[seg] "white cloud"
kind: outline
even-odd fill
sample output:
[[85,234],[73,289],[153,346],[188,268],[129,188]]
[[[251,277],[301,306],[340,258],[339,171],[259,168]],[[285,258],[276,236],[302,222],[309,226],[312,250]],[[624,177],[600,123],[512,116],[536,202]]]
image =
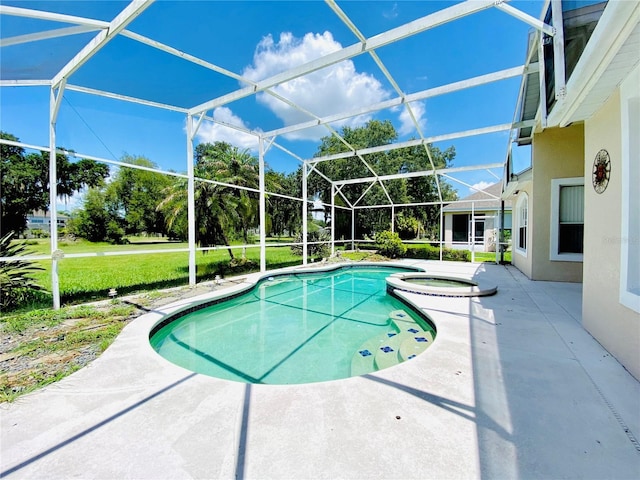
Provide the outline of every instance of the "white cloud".
[[[483,190],[494,184],[496,182],[491,182],[481,181],[472,185],[473,189],[469,189],[471,194],[475,193],[479,190]],[[476,189],[478,190],[473,190]]]
[[[399,118],[401,123],[399,130],[399,135],[406,135],[416,132],[414,124],[410,114],[405,106],[402,106],[400,112]],[[426,107],[424,102],[414,102],[410,104],[413,114],[424,134],[424,128],[426,124],[426,119],[424,116]]]
[[394,3],[392,8],[383,12],[383,17],[387,19],[393,19],[397,17],[398,15],[398,4]]
[[[256,136],[213,122],[203,121],[196,135],[197,139],[201,142],[208,142],[223,141],[243,149],[249,149],[256,152],[258,148],[258,140]],[[217,107],[212,114],[215,120],[247,129],[250,129],[241,118],[237,116],[227,107]]]
[[[350,59],[273,87],[274,91],[296,104],[320,117],[343,111],[348,111],[387,99],[391,95],[374,76],[366,73],[357,72],[354,64]],[[307,33],[303,38],[296,38],[290,33],[282,33],[276,43],[271,36],[264,37],[256,48],[252,65],[245,68],[242,75],[256,82],[341,49],[342,45],[333,39],[331,32],[320,34]],[[286,126],[310,120],[309,116],[268,94],[262,93],[256,98],[284,122]],[[316,140],[328,133],[327,129],[317,127],[289,134],[288,138],[295,139]],[[370,119],[372,115],[364,115],[339,122],[334,127],[360,125]]]

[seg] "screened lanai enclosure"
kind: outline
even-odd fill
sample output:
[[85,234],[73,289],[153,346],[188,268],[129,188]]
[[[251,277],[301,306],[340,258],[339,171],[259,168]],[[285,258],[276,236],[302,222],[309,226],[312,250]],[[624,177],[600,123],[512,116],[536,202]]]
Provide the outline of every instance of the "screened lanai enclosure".
[[[47,225],[50,237],[50,254],[25,258],[51,261],[51,289],[54,307],[60,307],[60,272],[68,258],[127,255],[133,264],[148,254],[183,252],[190,285],[196,285],[197,252],[228,248],[236,255],[259,248],[259,270],[267,271],[268,249],[300,247],[302,265],[310,261],[309,249],[318,242],[326,242],[332,255],[340,248],[352,249],[366,244],[378,230],[397,230],[401,218],[420,218],[416,236],[443,249],[443,209],[529,165],[525,141],[516,142],[542,112],[531,112],[525,121],[520,109],[525,95],[547,95],[543,82],[531,79],[555,75],[556,96],[564,93],[564,47],[561,0],[529,1],[478,0],[458,2],[180,2],[164,1],[48,2],[3,0],[0,6],[1,125],[3,153],[39,154],[48,161]],[[87,207],[88,179],[76,191],[64,182],[70,168],[89,173],[86,161],[110,167],[102,178],[108,182],[130,170],[166,177],[159,212],[186,240],[186,247],[157,250],[151,247],[69,253],[59,244],[60,210],[73,208],[82,193]],[[239,242],[223,242],[225,225],[236,224]],[[487,192],[473,201],[476,209],[501,197]],[[308,236],[319,225],[327,237]],[[290,241],[277,241],[277,233],[286,233]],[[214,222],[203,220],[215,209]]]

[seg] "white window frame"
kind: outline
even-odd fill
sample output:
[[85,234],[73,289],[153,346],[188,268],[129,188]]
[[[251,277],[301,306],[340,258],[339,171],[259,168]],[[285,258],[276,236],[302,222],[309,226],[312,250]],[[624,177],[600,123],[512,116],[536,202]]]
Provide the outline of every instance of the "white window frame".
[[640,66],[636,68],[621,85],[620,91],[621,111],[621,135],[622,157],[621,173],[622,177],[621,200],[620,294],[619,299],[620,303],[640,314],[640,286],[630,284],[633,280],[637,281],[639,275],[640,223],[640,201],[638,189],[640,182],[640,167],[637,160],[640,153],[640,141],[638,137],[637,130],[640,125],[640,94],[637,86],[640,82]]
[[[527,192],[522,192],[519,196],[516,205],[516,215],[515,221],[516,225],[515,232],[515,237],[512,235],[515,239],[514,246],[514,251],[523,257],[527,257],[528,253],[529,241],[528,236],[529,238],[529,198]],[[523,249],[519,247],[520,243],[520,229],[522,225],[522,211],[523,207],[526,208],[526,225],[523,226],[526,228],[525,235],[525,248]],[[513,216],[512,221],[513,223]]]
[[550,261],[583,262],[583,253],[558,253],[559,241],[560,209],[560,191],[562,186],[584,186],[584,177],[572,177],[570,178],[560,178],[551,180],[551,213],[550,217],[551,221],[550,228]]

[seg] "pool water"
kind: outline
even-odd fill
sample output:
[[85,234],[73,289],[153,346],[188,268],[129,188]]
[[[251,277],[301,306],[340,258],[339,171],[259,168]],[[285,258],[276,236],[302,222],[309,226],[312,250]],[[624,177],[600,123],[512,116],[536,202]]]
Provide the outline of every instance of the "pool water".
[[150,341],[156,351],[171,362],[198,373],[226,379],[252,383],[277,384],[307,383],[338,379],[371,372],[397,364],[414,357],[433,342],[435,331],[431,324],[399,300],[387,294],[385,278],[393,273],[408,272],[406,269],[383,267],[344,267],[331,272],[294,274],[272,277],[262,281],[248,293],[201,309],[180,317],[153,332]]

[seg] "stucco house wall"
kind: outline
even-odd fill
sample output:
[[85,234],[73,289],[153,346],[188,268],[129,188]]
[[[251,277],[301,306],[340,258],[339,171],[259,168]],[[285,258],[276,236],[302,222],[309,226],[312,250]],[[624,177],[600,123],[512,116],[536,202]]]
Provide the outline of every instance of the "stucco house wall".
[[446,213],[443,217],[444,225],[444,237],[445,247],[452,245],[453,239],[453,219],[451,215],[446,215]]
[[[553,108],[547,112],[546,125],[538,119],[533,130],[519,130],[521,145],[530,140],[532,144],[531,184],[520,174],[507,173],[509,180],[502,198],[522,196],[525,189],[529,194],[529,235],[527,257],[521,257],[514,248],[513,263],[530,278],[538,280],[583,281],[582,321],[585,328],[633,375],[640,380],[640,139],[640,49],[640,2],[608,2],[563,92],[555,100]],[[552,192],[558,192],[562,177],[568,186],[584,183],[583,202],[584,228],[582,257],[577,253],[559,253],[551,250],[551,206]],[[597,194],[592,185],[592,171],[596,154],[603,149],[607,150],[611,163],[611,172],[607,189]],[[569,189],[565,197],[565,226],[577,224],[580,196],[576,189]],[[540,106],[540,98],[526,90],[520,120],[527,120]],[[565,239],[564,250],[573,249],[579,228],[563,228],[574,236]],[[514,231],[517,231],[517,198],[515,198]],[[558,256],[563,260],[572,257],[579,262],[558,261]],[[539,80],[533,77],[526,77],[529,82]]]
[[[621,237],[622,172],[621,165],[622,147],[620,93],[618,89],[600,110],[585,122],[585,227],[583,293],[583,310],[582,317],[584,327],[636,377],[640,380],[640,314],[620,303],[621,248],[626,240]],[[595,155],[602,149],[607,149],[612,163],[608,188],[601,194],[596,193],[591,185],[591,171]]]
[[529,210],[530,228],[532,235],[529,254],[532,262],[530,275],[522,271],[533,280],[582,282],[582,262],[550,260],[551,210],[552,179],[579,177],[584,177],[584,129],[582,123],[564,128],[550,128],[534,135],[532,153],[533,186],[529,198]]

